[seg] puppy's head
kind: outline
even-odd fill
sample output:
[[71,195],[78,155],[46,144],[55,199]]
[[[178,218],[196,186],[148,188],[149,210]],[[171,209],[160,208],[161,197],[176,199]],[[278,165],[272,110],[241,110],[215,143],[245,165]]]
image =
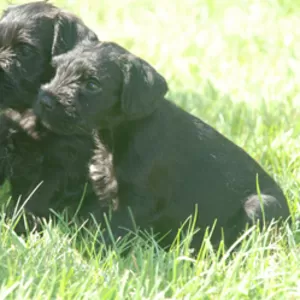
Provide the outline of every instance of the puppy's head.
[[54,73],[51,63],[52,57],[68,51],[73,48],[80,42],[84,40],[89,41],[97,41],[96,35],[84,25],[82,21],[70,13],[63,11],[56,7],[43,1],[19,5],[9,7],[3,14],[0,20],[0,108],[13,108],[18,110],[22,110],[32,105],[39,87],[41,84],[50,80]]
[[92,47],[78,47],[72,51],[56,58],[57,71],[53,80],[41,88],[35,108],[36,112],[48,127],[61,134],[68,134],[85,131],[89,128],[111,128],[125,121],[143,118],[151,114],[157,107],[168,90],[167,82],[155,69],[142,59],[130,53],[119,45],[109,42],[104,42]]

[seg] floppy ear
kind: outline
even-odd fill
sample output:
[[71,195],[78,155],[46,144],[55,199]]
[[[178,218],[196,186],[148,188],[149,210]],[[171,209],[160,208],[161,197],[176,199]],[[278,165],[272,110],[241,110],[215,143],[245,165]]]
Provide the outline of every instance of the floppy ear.
[[96,34],[86,26],[85,26],[81,20],[74,15],[70,13],[66,12],[61,12],[55,17],[54,30],[54,34],[52,46],[52,57],[66,52],[74,48],[78,43],[83,41],[92,42],[98,41]]
[[131,54],[124,54],[119,57],[120,67],[123,74],[123,87],[121,97],[121,105],[122,111],[126,114],[129,119],[141,118],[150,114],[155,110],[161,99],[164,97],[168,90],[168,86],[166,80],[149,64],[145,61]]

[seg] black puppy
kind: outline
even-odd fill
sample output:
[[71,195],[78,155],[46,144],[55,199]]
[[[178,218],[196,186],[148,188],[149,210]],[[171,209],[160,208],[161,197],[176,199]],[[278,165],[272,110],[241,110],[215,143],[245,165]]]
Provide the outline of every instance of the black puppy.
[[[164,98],[168,90],[167,82],[151,65],[114,43],[107,42],[91,47],[80,47],[56,59],[55,63],[58,67],[55,77],[51,82],[42,86],[36,106],[36,112],[47,127],[61,134],[73,134],[84,127],[110,128],[114,134],[113,161],[119,186],[119,206],[112,216],[112,231],[117,236],[123,235],[122,228],[132,228],[128,208],[130,207],[136,223],[141,228],[153,228],[154,232],[163,234],[172,231],[162,244],[169,244],[184,220],[193,214],[197,205],[198,213],[196,225],[202,229],[194,238],[192,246],[199,248],[206,227],[217,221],[212,239],[213,243],[220,242],[222,227],[228,244],[234,241],[247,224],[257,220],[269,222],[273,219],[285,219],[289,217],[289,210],[287,202],[281,190],[272,178],[244,151],[207,124],[183,110]],[[261,193],[258,197],[256,181],[257,175]]]
[[94,32],[89,29],[81,20],[71,13],[62,10],[44,1],[39,1],[20,5],[12,6],[5,10],[0,21],[0,50],[1,83],[0,92],[1,96],[0,101],[0,106],[13,108],[19,111],[30,107],[34,100],[41,83],[46,82],[52,77],[54,71],[50,64],[52,57],[64,53],[73,48],[79,43],[84,41],[91,42],[96,42],[98,39]]
[[[14,203],[21,195],[23,203],[38,184],[43,183],[30,198],[26,206],[27,210],[35,215],[45,217],[49,215],[49,208],[58,209],[78,205],[88,178],[88,163],[93,154],[95,143],[94,137],[87,133],[70,136],[60,136],[44,128],[30,109],[36,98],[40,85],[50,80],[54,73],[51,63],[52,58],[68,51],[81,43],[90,45],[98,41],[97,37],[79,18],[48,3],[42,1],[9,7],[4,13],[0,21],[0,108],[13,108],[3,112],[0,116],[0,184],[7,179],[10,181],[12,196]],[[116,195],[116,186],[111,189],[102,186],[102,191],[97,194],[105,199]],[[106,181],[115,180],[108,173],[111,169],[104,166],[102,173]],[[89,187],[86,197],[90,202],[97,201],[97,197]]]

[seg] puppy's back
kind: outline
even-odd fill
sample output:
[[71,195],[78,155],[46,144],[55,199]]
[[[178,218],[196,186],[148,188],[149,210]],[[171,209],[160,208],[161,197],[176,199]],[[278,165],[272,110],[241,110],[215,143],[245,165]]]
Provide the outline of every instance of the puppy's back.
[[[250,196],[257,194],[257,180],[262,194],[270,195],[276,198],[280,207],[272,217],[276,218],[281,216],[285,218],[289,216],[289,208],[284,194],[273,178],[248,154],[242,149],[206,123],[186,112],[165,99],[158,110],[153,114],[152,118],[142,121],[137,131],[136,140],[132,143],[138,156],[153,150],[155,158],[152,165],[159,165],[161,169],[165,169],[167,173],[161,185],[172,191],[170,198],[174,205],[169,206],[172,210],[172,214],[182,220],[184,215],[187,217],[197,203],[202,224],[211,225],[212,219],[217,216],[220,224],[226,225],[229,219],[239,213]],[[151,145],[148,140],[155,141]],[[244,211],[245,220],[247,217]]]

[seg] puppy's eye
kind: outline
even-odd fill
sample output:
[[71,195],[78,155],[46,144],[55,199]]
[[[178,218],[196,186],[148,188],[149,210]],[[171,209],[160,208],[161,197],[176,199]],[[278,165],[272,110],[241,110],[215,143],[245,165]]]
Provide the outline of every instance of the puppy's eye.
[[88,80],[85,85],[85,88],[90,91],[95,91],[99,89],[100,89],[100,84],[98,80],[94,78],[92,78]]

